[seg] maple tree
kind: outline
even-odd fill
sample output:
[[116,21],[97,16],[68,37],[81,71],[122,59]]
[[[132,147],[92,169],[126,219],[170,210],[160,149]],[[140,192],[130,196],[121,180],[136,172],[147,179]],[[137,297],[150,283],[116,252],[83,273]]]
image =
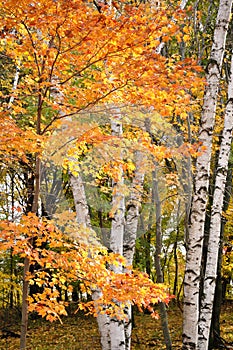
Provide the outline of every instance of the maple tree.
[[[73,1],[41,3],[19,2],[17,8],[14,2],[7,1],[2,4],[1,14],[4,18],[4,23],[2,43],[7,54],[17,66],[17,59],[21,62],[21,69],[24,73],[14,93],[15,99],[12,108],[17,113],[26,111],[26,101],[32,103],[39,104],[39,109],[30,110],[30,119],[35,122],[36,112],[42,113],[41,120],[40,134],[44,134],[56,119],[60,118],[60,112],[62,108],[62,117],[76,113],[104,99],[105,103],[111,98],[112,103],[111,92],[119,90],[115,96],[116,102],[127,101],[139,101],[143,98],[143,103],[153,104],[157,111],[163,115],[169,115],[173,109],[176,115],[182,113],[182,108],[190,99],[184,88],[192,88],[191,79],[195,74],[190,67],[192,60],[180,61],[179,56],[168,59],[156,53],[156,47],[161,39],[166,41],[173,36],[180,40],[180,34],[178,22],[184,18],[181,12],[161,6],[154,10],[149,6],[136,8],[132,6],[125,6],[124,10],[116,17],[115,13],[108,8],[103,8],[100,14],[91,3]],[[58,91],[62,97],[62,101],[54,97]],[[161,102],[166,101],[162,109]],[[182,31],[188,32],[188,27]],[[183,107],[183,113],[188,109]],[[156,87],[156,96],[153,88]],[[172,15],[174,20],[170,21]],[[41,109],[43,104],[43,114]]]
[[[84,233],[75,223],[74,216],[70,214],[68,230],[76,237],[74,241],[68,232],[62,233],[58,229],[51,221],[43,221],[33,214],[27,216],[23,216],[21,223],[17,224],[6,221],[1,221],[1,250],[3,251],[13,247],[13,253],[23,257],[28,256],[31,265],[38,263],[41,268],[33,273],[28,273],[26,277],[30,283],[35,283],[44,287],[42,292],[29,297],[30,303],[30,311],[36,311],[41,315],[52,321],[61,315],[66,313],[64,301],[57,302],[57,298],[59,295],[58,286],[71,292],[72,288],[71,282],[77,280],[81,281],[85,292],[91,293],[91,289],[96,285],[102,290],[103,294],[102,299],[97,302],[90,302],[80,303],[79,309],[86,309],[90,312],[97,314],[99,308],[102,309],[103,305],[109,305],[108,312],[113,315],[117,314],[121,318],[124,316],[123,311],[118,310],[117,304],[111,300],[115,300],[123,301],[132,299],[132,292],[134,292],[133,297],[133,302],[140,307],[147,307],[152,311],[151,304],[156,304],[161,298],[169,302],[169,297],[166,291],[166,286],[159,286],[148,280],[146,275],[140,272],[128,273],[119,275],[106,268],[106,265],[112,264],[116,265],[125,263],[125,259],[117,254],[107,254],[107,249],[98,245],[92,247],[86,243]],[[90,232],[86,231],[86,240]],[[43,247],[43,243],[47,243],[47,248]],[[35,241],[33,246],[31,243],[33,238]],[[119,285],[124,287],[119,290]],[[60,224],[64,224],[64,218]]]

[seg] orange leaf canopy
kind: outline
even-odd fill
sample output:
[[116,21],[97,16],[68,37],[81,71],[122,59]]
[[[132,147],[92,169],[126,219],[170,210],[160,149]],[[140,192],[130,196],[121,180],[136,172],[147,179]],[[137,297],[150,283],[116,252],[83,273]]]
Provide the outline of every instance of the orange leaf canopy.
[[170,298],[164,285],[159,285],[152,282],[145,273],[135,271],[118,274],[106,267],[112,264],[119,265],[125,265],[125,259],[117,254],[108,254],[106,249],[97,244],[87,244],[84,238],[90,235],[89,231],[78,228],[73,217],[66,214],[57,218],[56,223],[65,224],[65,217],[69,217],[65,227],[75,233],[77,239],[71,239],[66,232],[62,233],[51,221],[41,220],[34,214],[23,216],[21,222],[17,224],[1,220],[0,227],[0,247],[2,252],[11,247],[13,254],[23,258],[27,256],[31,265],[37,264],[41,267],[27,276],[30,284],[36,284],[43,287],[43,291],[29,298],[29,310],[38,312],[42,316],[51,321],[66,313],[65,307],[66,303],[57,300],[60,294],[59,290],[72,292],[72,282],[79,280],[83,293],[91,294],[93,290],[101,290],[102,294],[99,299],[91,302],[80,303],[79,307],[96,315],[107,308],[108,315],[124,318],[124,303],[132,303],[141,308],[147,308],[153,313],[152,305],[161,301],[168,302]]
[[[20,63],[22,74],[18,87],[14,93],[15,98],[14,107],[16,115],[20,113],[20,102],[24,101],[24,107],[31,104],[37,105],[39,96],[43,107],[42,121],[44,125],[43,134],[55,120],[65,116],[75,114],[84,109],[102,101],[118,103],[141,103],[152,106],[162,115],[169,115],[173,113],[181,113],[182,109],[186,110],[191,98],[185,91],[201,82],[196,73],[198,67],[190,60],[180,61],[179,56],[168,59],[155,52],[161,41],[174,40],[180,41],[181,35],[179,23],[184,23],[184,13],[174,7],[161,4],[158,8],[154,8],[148,3],[137,7],[125,5],[124,1],[119,1],[118,10],[104,6],[100,9],[96,7],[92,1],[71,0],[67,1],[42,0],[38,1],[23,0],[15,1],[3,0],[0,6],[1,26],[1,43],[6,53],[12,60],[16,66]],[[30,117],[37,113],[30,108]],[[23,113],[28,113],[24,108]]]

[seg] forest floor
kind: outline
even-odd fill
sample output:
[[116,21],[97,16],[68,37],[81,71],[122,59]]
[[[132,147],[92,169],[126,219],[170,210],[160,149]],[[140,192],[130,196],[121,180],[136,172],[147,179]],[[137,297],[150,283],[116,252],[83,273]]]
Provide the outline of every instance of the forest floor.
[[[81,314],[76,314],[63,319],[63,324],[57,322],[51,323],[41,319],[30,320],[27,341],[27,350],[101,350],[96,319],[90,316],[85,316]],[[157,349],[161,350],[165,349],[163,341],[163,337],[160,320],[153,319],[148,315],[136,313],[135,318],[135,326],[132,337],[132,350],[136,350]],[[19,339],[15,337],[19,335],[20,321],[18,315],[7,314],[0,311],[0,350],[15,350],[19,349]],[[225,304],[222,308],[221,321],[221,336],[226,342],[227,347],[224,349],[233,349],[233,302]],[[173,344],[173,349],[181,349],[182,317],[181,310],[175,307],[169,307],[168,312],[170,330]],[[12,332],[6,337],[7,333],[1,332],[5,329]]]

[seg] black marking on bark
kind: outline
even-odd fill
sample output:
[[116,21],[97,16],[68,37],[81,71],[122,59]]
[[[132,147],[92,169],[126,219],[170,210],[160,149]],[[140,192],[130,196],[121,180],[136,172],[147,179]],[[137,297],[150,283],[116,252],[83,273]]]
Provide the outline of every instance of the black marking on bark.
[[228,105],[229,103],[233,103],[233,97],[232,97],[228,99],[226,104]]
[[[201,248],[202,244],[198,243],[194,245],[193,244],[193,248]],[[199,242],[200,240],[200,243],[203,239],[204,238],[200,238]],[[199,260],[199,256],[198,258],[195,259],[198,260]]]
[[[183,344],[182,349],[184,350],[188,349],[186,350],[196,350],[196,346],[195,343],[189,341],[185,341]],[[189,339],[191,339],[185,334],[182,335],[182,336],[184,340]]]
[[136,207],[137,206],[133,203],[128,203],[126,207],[126,208],[128,212],[131,208],[135,209]]
[[211,67],[216,66],[218,70],[219,74],[220,74],[219,64],[218,64],[217,60],[216,60],[212,58],[211,57],[208,61],[207,65],[205,69],[206,73],[209,74],[210,68],[213,68]]
[[124,324],[124,321],[123,320],[119,320],[115,318],[113,318],[109,321],[116,323],[118,323],[120,325]]
[[198,274],[192,269],[188,269],[187,268],[186,273],[190,273],[196,275]]
[[[199,188],[196,193],[200,195],[201,194],[203,194],[200,192],[204,191],[206,194],[207,190],[207,187],[205,186],[203,186]],[[203,203],[207,203],[205,202],[207,201],[200,196],[197,200]]]
[[[203,129],[201,132],[202,133],[200,134],[205,133],[209,136],[212,136],[213,132],[213,128],[211,127],[206,128],[208,127],[204,128]],[[203,169],[205,169],[204,167]]]
[[191,305],[195,306],[197,304],[190,302],[184,302],[185,305]]
[[216,277],[210,276],[211,277],[207,277],[206,280],[206,281],[210,281],[210,284],[214,283],[216,281]]

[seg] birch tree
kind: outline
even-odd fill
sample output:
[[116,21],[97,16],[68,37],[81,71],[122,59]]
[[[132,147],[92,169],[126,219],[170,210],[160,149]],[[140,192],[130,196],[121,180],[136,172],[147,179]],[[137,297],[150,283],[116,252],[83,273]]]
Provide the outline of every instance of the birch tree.
[[228,27],[229,23],[232,4],[232,0],[221,0],[219,6],[210,58],[206,68],[207,72],[206,78],[207,82],[205,90],[203,106],[200,123],[199,140],[202,145],[201,155],[197,157],[195,173],[193,198],[190,216],[190,221],[187,245],[186,267],[185,271],[184,288],[184,302],[183,325],[183,349],[198,349],[198,336],[199,304],[200,278],[204,232],[204,228],[206,209],[208,197],[208,192],[210,169],[210,165],[213,128],[214,126],[218,91],[222,64]]
[[[91,229],[91,223],[89,211],[87,201],[84,184],[81,174],[74,176],[71,172],[70,176],[70,180],[75,206],[77,220],[78,224],[82,225],[84,227]],[[100,334],[100,338],[102,347],[102,350],[110,350],[110,340],[109,317],[103,313],[99,313],[97,316],[97,321]],[[101,290],[95,289],[92,293],[92,299],[95,301],[101,298]]]
[[203,297],[202,295],[200,314],[198,345],[198,349],[203,350],[208,350],[211,321],[217,274],[218,255],[220,243],[221,227],[221,220],[226,180],[228,168],[228,163],[231,147],[232,138],[233,120],[233,55],[231,59],[230,77],[228,85],[228,97],[226,107],[224,122],[224,127],[222,133],[221,144],[219,154],[213,198],[213,202],[211,210],[210,226],[209,233],[209,238],[207,250],[207,256],[205,273],[204,278]]
[[[132,266],[134,256],[138,225],[139,216],[139,212],[141,204],[141,199],[143,190],[143,186],[145,171],[145,161],[143,158],[143,153],[137,150],[135,156],[135,174],[133,180],[130,197],[127,203],[127,210],[125,224],[123,246],[123,255],[126,259],[127,265]],[[125,311],[127,318],[124,323],[125,341],[125,350],[130,350],[131,344],[132,320],[132,305],[127,305]]]
[[[112,219],[111,223],[110,244],[110,250],[123,256],[123,244],[125,221],[125,203],[124,186],[124,182],[123,171],[121,165],[119,167],[117,176],[115,180],[113,178],[112,189]],[[115,317],[110,319],[110,330],[111,350],[125,350],[124,320]],[[123,156],[122,152],[121,139],[123,131],[122,127],[121,114],[119,108],[114,107],[112,112],[113,116],[111,121],[111,125],[112,135],[116,137],[119,141],[119,146],[116,148],[119,148],[116,155],[116,159],[120,162]],[[119,266],[112,266],[111,268],[117,273],[122,273],[122,265]]]
[[75,177],[71,172],[70,174],[70,181],[74,200],[76,215],[78,224],[80,224],[86,227],[90,228],[91,226],[89,211],[87,202],[86,197],[86,195],[83,180],[81,174],[76,175]]
[[[38,143],[43,144],[48,134],[52,134],[62,119],[78,114],[102,102],[116,104],[120,101],[126,103],[139,103],[152,107],[162,115],[168,116],[174,108],[177,115],[189,106],[190,96],[186,93],[194,83],[201,81],[196,76],[196,63],[189,61],[180,62],[179,58],[168,60],[154,51],[161,41],[180,40],[179,23],[182,23],[182,16],[171,8],[164,5],[154,10],[148,9],[147,4],[130,8],[126,6],[116,19],[115,13],[104,6],[95,6],[91,3],[74,0],[67,2],[62,1],[44,0],[32,4],[30,0],[20,1],[2,1],[0,8],[0,14],[3,25],[1,39],[5,52],[16,66],[20,63],[22,74],[16,88],[12,88],[11,110],[16,120],[20,121],[22,117],[27,118],[34,129]],[[71,176],[71,180],[78,221],[88,228],[90,220],[81,175],[75,178]],[[112,228],[112,238],[118,230],[121,236],[120,243],[111,239],[111,246],[115,252],[122,253],[123,218],[124,206],[122,201],[122,212],[119,218],[115,217],[115,223],[121,222]],[[35,165],[35,179],[33,213],[37,212],[40,193],[40,157],[37,150]],[[26,339],[26,318],[23,322],[22,336]],[[56,90],[61,94],[61,99],[54,95]],[[6,117],[3,103],[2,118]],[[106,349],[109,345],[109,341],[105,340]],[[23,298],[27,302],[26,291]],[[174,78],[177,83],[174,89]],[[118,196],[116,203],[121,201]]]

